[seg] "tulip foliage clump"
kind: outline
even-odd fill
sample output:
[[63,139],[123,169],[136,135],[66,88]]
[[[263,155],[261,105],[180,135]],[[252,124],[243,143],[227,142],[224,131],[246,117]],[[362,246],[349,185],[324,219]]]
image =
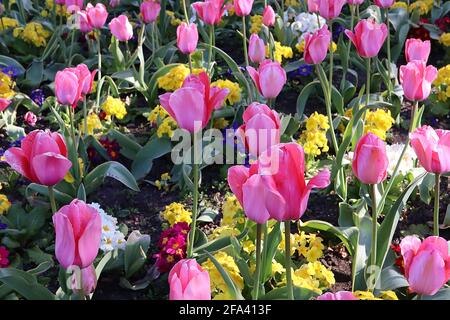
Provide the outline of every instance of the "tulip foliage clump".
[[448,193],[450,170],[450,25],[448,1],[331,0],[286,1],[281,0],[91,0],[0,1],[0,299],[84,300],[109,298],[105,292],[117,289],[118,297],[127,289],[126,297],[178,300],[419,300],[450,299],[450,204]]

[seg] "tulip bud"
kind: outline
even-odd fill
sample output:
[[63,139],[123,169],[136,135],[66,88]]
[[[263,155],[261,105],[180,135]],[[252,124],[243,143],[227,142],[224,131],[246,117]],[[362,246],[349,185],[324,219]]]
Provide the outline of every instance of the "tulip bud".
[[35,126],[37,121],[37,117],[33,112],[29,111],[25,114],[24,119],[24,121],[29,125],[33,127]]
[[180,51],[185,54],[189,54],[193,53],[196,49],[198,41],[198,33],[196,24],[192,23],[188,24],[184,22],[178,26],[177,31],[177,45]]
[[272,98],[276,98],[278,96],[287,80],[286,72],[281,66],[279,62],[275,62],[270,60],[264,60],[256,71],[253,67],[247,67],[247,71],[249,72],[250,76],[253,80],[259,91],[266,99]]
[[257,34],[253,33],[252,33],[250,37],[249,44],[248,55],[251,62],[256,63],[260,63],[264,61],[265,59],[265,53],[266,51],[264,42]]
[[241,17],[244,16],[248,16],[250,13],[251,12],[254,0],[234,0],[234,4],[235,10],[236,15]]
[[203,269],[194,259],[183,259],[174,265],[171,271],[170,271],[168,279],[170,288],[169,299],[172,300],[211,300],[211,293],[209,273]]
[[133,29],[126,15],[120,15],[119,17],[112,19],[112,20],[109,24],[109,30],[110,28],[112,34],[120,41],[125,42],[129,40],[133,37]]
[[328,29],[326,23],[323,27],[312,34],[308,33],[305,36],[304,59],[306,63],[311,64],[318,64],[322,62],[326,57],[330,43],[331,39],[331,33]]
[[429,40],[423,41],[420,39],[415,39],[411,38],[406,40],[405,47],[405,53],[406,61],[409,62],[415,60],[420,60],[425,62],[426,63],[428,59],[431,49],[431,44]]
[[275,20],[276,16],[274,11],[272,7],[269,5],[265,7],[263,13],[263,24],[268,27],[272,26],[275,24]]
[[406,98],[411,101],[422,101],[428,98],[431,92],[431,87],[432,83],[437,77],[438,73],[437,69],[433,66],[426,66],[426,62],[418,60],[413,60],[415,61],[408,62],[408,64],[400,67],[400,74],[399,76],[403,91]]

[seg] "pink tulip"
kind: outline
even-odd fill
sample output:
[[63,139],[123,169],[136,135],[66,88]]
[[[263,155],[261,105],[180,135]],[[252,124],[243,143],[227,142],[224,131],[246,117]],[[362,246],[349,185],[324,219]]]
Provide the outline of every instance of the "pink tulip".
[[185,21],[177,27],[177,45],[180,51],[185,54],[189,54],[193,53],[196,49],[198,41],[198,33],[196,24],[192,23],[188,25]]
[[388,8],[392,6],[395,1],[396,0],[374,0],[374,2],[378,7],[383,8]]
[[236,15],[241,17],[249,15],[252,9],[253,4],[254,0],[234,0],[234,6]]
[[210,278],[208,272],[202,269],[202,267],[197,263],[195,259],[183,259],[176,263],[171,270],[168,278],[170,289],[169,300],[211,300]]
[[67,69],[57,72],[55,78],[55,93],[58,103],[75,108],[77,104],[81,97],[81,86],[79,86],[79,79],[75,73]]
[[3,98],[0,98],[0,112],[4,111],[10,105],[11,101],[11,100]]
[[318,13],[319,11],[319,5],[320,0],[309,0],[307,1],[308,11],[311,13]]
[[426,66],[425,61],[413,60],[406,65],[400,66],[400,82],[402,86],[404,92],[404,96],[408,99],[412,101],[421,101],[427,99],[430,94],[431,90],[431,85],[433,81],[437,78],[438,73],[437,69],[433,66]]
[[64,5],[66,1],[67,0],[55,0],[55,3],[58,5]]
[[431,127],[426,125],[416,129],[410,136],[411,144],[417,156],[420,163],[425,169],[428,172],[440,174],[450,172],[450,131],[439,129],[435,130]]
[[268,27],[270,27],[274,25],[275,23],[276,16],[274,11],[272,7],[269,5],[268,5],[264,8],[263,15],[263,24]]
[[80,64],[74,68],[65,68],[67,69],[64,69],[72,72],[77,76],[78,80],[78,84],[80,87],[81,94],[86,95],[91,93],[94,79],[95,79],[95,74],[97,73],[97,69],[91,72],[85,64]]
[[346,2],[346,0],[317,0],[319,5],[319,11],[320,15],[326,19],[333,19],[339,16],[341,12],[343,6]]
[[63,137],[58,133],[53,133],[49,131],[35,130],[30,133],[22,140],[20,148],[16,147],[9,148],[5,153],[6,162],[15,170],[33,182],[47,186],[52,186],[58,184],[65,176],[71,167],[71,163],[67,158],[68,154],[66,145]]
[[120,5],[120,1],[122,0],[110,0],[109,4],[111,8],[114,8]]
[[352,41],[356,48],[358,53],[361,57],[369,58],[377,56],[387,36],[387,26],[383,23],[377,24],[374,19],[367,19],[363,20],[360,20],[356,26],[354,32],[345,29],[345,33],[350,40]]
[[[166,93],[159,96],[160,102],[163,107],[172,117],[177,123],[180,128],[187,130],[192,133],[197,131],[205,127],[209,121],[213,110],[220,108],[229,92],[229,90],[210,86],[210,81],[206,73],[203,72],[198,75],[191,75],[186,78],[181,88],[172,93]],[[186,112],[187,105],[189,108],[189,112]]]
[[386,152],[386,147],[385,142],[375,135],[369,132],[359,139],[354,152],[352,167],[354,175],[363,183],[368,184],[377,184],[386,179],[387,175],[388,160]]
[[281,126],[279,116],[277,112],[271,109],[266,105],[256,102],[251,103],[243,113],[243,118],[244,124],[239,127],[236,133],[249,151],[253,155],[257,157],[263,152],[272,146],[280,142],[280,128]]
[[281,91],[283,87],[287,80],[286,72],[282,67],[279,62],[273,61],[267,59],[260,64],[258,70],[256,70],[250,66],[246,68],[252,78],[260,93],[266,98],[276,98]]
[[76,271],[73,274],[71,280],[72,288],[71,288],[74,293],[84,296],[87,296],[94,292],[97,285],[97,278],[95,268],[92,263],[91,265],[87,267],[80,270],[80,272]]
[[78,11],[77,14],[78,22],[80,30],[83,33],[88,33],[92,31],[93,29],[89,21],[86,11],[82,10],[84,11]]
[[102,231],[102,224],[101,217],[97,210],[80,200],[75,199],[68,205],[63,206],[60,210],[53,215],[53,221],[56,236],[55,243],[55,255],[60,264],[66,269],[74,264],[82,269],[91,266],[97,256],[100,244]]
[[83,9],[84,5],[84,0],[65,0],[65,4],[68,12],[76,12]]
[[428,59],[431,49],[431,44],[429,40],[422,41],[421,39],[415,39],[411,38],[406,40],[405,47],[405,53],[406,61],[409,62],[415,60],[420,60],[425,62],[426,63]]
[[159,14],[161,7],[160,3],[156,1],[145,1],[140,5],[140,10],[143,20],[146,24],[150,23],[155,22]]
[[108,13],[106,7],[101,3],[97,3],[94,8],[94,6],[90,3],[86,6],[86,12],[88,19],[89,23],[92,27],[94,29],[99,29],[103,27],[107,19],[108,15]]
[[335,293],[328,292],[317,297],[316,300],[357,300],[359,299],[355,297],[352,292],[346,291],[339,291]]
[[405,275],[409,283],[411,290],[419,294],[428,295],[434,295],[450,278],[450,261],[448,244],[446,240],[440,237],[434,236],[427,237],[421,244],[421,240],[414,236],[407,236],[400,242],[401,253],[403,257],[405,271]]
[[363,4],[365,0],[347,0],[347,3],[350,5],[359,5]]
[[196,2],[192,4],[193,7],[203,22],[209,25],[216,25],[221,22],[221,18],[225,11],[224,0],[206,0],[202,2]]
[[129,21],[127,16],[122,14],[118,17],[111,20],[109,24],[109,28],[114,36],[118,40],[124,42],[128,41],[129,40],[133,37],[133,28]]
[[330,43],[331,39],[331,33],[328,29],[326,23],[322,28],[314,32],[313,34],[307,33],[304,38],[305,42],[304,53],[304,59],[306,63],[311,64],[318,64],[322,62],[326,57]]
[[35,126],[37,121],[37,117],[33,112],[29,111],[25,114],[24,119],[24,121],[29,125],[34,127]]
[[252,33],[250,37],[249,43],[248,54],[250,61],[254,63],[260,63],[264,61],[265,59],[265,53],[266,51],[264,42],[257,34],[253,33]]

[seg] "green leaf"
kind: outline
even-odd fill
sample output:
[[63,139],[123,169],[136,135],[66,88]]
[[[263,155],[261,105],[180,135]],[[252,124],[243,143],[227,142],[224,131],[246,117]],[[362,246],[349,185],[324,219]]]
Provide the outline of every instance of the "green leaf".
[[37,282],[36,278],[33,274],[20,270],[13,268],[0,268],[0,282],[4,283],[8,287],[22,296],[26,299],[31,300],[55,300],[55,296],[46,288]]
[[317,80],[312,82],[311,82],[304,86],[297,99],[296,108],[299,118],[302,118],[306,105],[310,95],[315,92],[316,88],[315,87],[321,83]]
[[145,146],[141,148],[137,154],[132,164],[131,169],[133,175],[136,179],[140,179],[145,177],[151,170],[154,160],[168,153],[172,150],[172,145],[170,139],[166,138],[158,138],[155,134]]
[[[36,192],[44,196],[48,197],[48,187],[46,186],[41,185],[33,183],[30,183],[26,189],[25,193],[27,198],[31,196],[30,193],[32,191]],[[69,194],[63,193],[59,191],[56,188],[54,189],[55,193],[55,197],[58,202],[63,204],[67,204],[71,202],[73,199]]]
[[127,278],[130,277],[142,268],[147,258],[146,252],[147,252],[149,247],[150,241],[150,236],[146,235],[142,235],[139,231],[133,231],[128,238],[126,244],[124,257],[125,275]]
[[84,185],[85,184],[81,183],[78,189],[77,194],[77,198],[83,201],[86,201],[86,192],[84,186]]
[[421,300],[450,300],[450,288],[448,287],[443,287],[445,288],[441,288],[435,295],[431,296],[423,296],[422,295]]
[[399,288],[408,287],[409,287],[409,284],[407,280],[404,276],[404,275],[399,272],[393,265],[382,270],[380,277],[380,290],[384,291],[389,290],[395,290]]
[[112,129],[108,132],[112,139],[116,140],[119,144],[121,148],[121,154],[122,154],[129,159],[134,160],[136,156],[136,154],[140,151],[142,147],[136,142],[135,141],[124,134],[114,129]]
[[[286,286],[278,288],[272,290],[265,295],[260,299],[264,300],[286,300],[288,299],[287,290]],[[310,300],[313,298],[318,296],[318,293],[315,292],[311,290],[294,286],[293,288],[294,298],[296,300]]]
[[280,244],[282,237],[282,231],[280,222],[277,222],[273,227],[272,231],[268,234],[267,241],[267,249],[266,256],[261,261],[265,261],[264,268],[262,271],[262,276],[263,282],[267,281],[272,275],[272,261],[275,256],[277,252],[278,246]]

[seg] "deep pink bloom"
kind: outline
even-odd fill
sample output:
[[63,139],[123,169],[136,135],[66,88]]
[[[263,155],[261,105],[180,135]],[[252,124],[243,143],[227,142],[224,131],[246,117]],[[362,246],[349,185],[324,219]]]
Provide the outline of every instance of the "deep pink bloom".
[[94,8],[94,6],[90,3],[88,3],[85,10],[88,18],[89,23],[92,27],[94,29],[99,29],[103,27],[106,22],[108,15],[108,13],[106,7],[101,3],[97,3]]
[[281,125],[279,116],[277,112],[271,109],[266,105],[256,102],[252,102],[246,109],[243,114],[243,118],[244,124],[239,127],[236,133],[244,144],[246,148],[253,156],[257,157],[273,145],[280,143],[280,129]]
[[74,71],[66,68],[66,69],[57,72],[55,78],[55,95],[57,99],[58,103],[75,108],[77,104],[81,97],[81,91],[82,87],[80,85],[79,79]]
[[97,285],[97,278],[95,268],[93,264],[89,266],[81,269],[81,273],[74,272],[71,279],[71,283],[72,287],[71,288],[73,292],[80,295],[85,296],[89,295],[94,292]]
[[417,156],[420,163],[425,169],[428,172],[440,174],[450,172],[450,131],[439,129],[435,130],[431,127],[426,125],[416,129],[413,133],[410,133],[411,144]]
[[90,23],[86,12],[87,11],[83,10],[77,12],[77,16],[79,27],[81,32],[86,33],[92,32],[93,28]]
[[130,22],[129,21],[127,16],[122,14],[118,17],[111,20],[109,24],[109,30],[110,28],[112,34],[120,41],[125,42],[129,40],[133,37],[133,28]]
[[234,0],[234,6],[236,15],[241,17],[244,16],[248,16],[250,13],[251,12],[254,0]]
[[328,292],[317,297],[316,299],[319,300],[357,300],[359,299],[355,297],[352,292],[348,291],[339,291],[334,293]]
[[84,0],[65,0],[65,4],[68,12],[76,12],[83,9],[84,5]]
[[346,2],[346,0],[317,0],[319,7],[319,11],[320,15],[326,19],[333,19],[339,16],[341,12],[343,6]]
[[92,90],[93,82],[94,81],[97,70],[95,70],[91,72],[85,64],[80,64],[73,68],[66,68],[65,70],[71,71],[72,72],[77,76],[81,94],[84,95],[90,94]]
[[365,0],[347,0],[347,3],[350,5],[362,5],[360,4],[364,3]]
[[154,22],[157,18],[159,14],[161,7],[160,3],[156,1],[145,1],[141,4],[140,9],[140,11],[144,22],[148,24]]
[[387,176],[388,159],[386,152],[386,143],[374,134],[370,132],[360,138],[355,148],[352,164],[352,169],[354,174],[362,183],[369,184],[377,184],[385,180]]
[[10,262],[8,258],[10,253],[9,252],[4,246],[0,246],[0,268],[6,268],[9,266]]
[[68,172],[72,164],[67,158],[68,154],[66,145],[63,137],[59,133],[39,130],[35,130],[28,134],[21,142],[21,148],[13,147],[8,149],[5,153],[6,162],[15,170],[33,182],[48,186],[52,186],[60,182]]
[[395,1],[396,0],[374,0],[374,2],[378,7],[383,8],[388,8],[392,6]]
[[331,33],[328,29],[326,23],[322,28],[314,32],[313,34],[307,33],[304,38],[305,42],[304,53],[304,59],[306,63],[311,64],[318,64],[322,62],[326,57],[330,45],[331,37]]
[[264,41],[255,33],[252,33],[250,37],[248,50],[248,54],[249,58],[252,63],[260,63],[264,61],[265,59],[265,51],[266,53]]
[[211,300],[210,278],[208,272],[202,269],[202,267],[193,259],[185,259],[178,262],[171,270],[168,279],[170,288],[169,299],[172,300]]
[[369,58],[377,56],[387,36],[387,26],[383,23],[377,24],[374,19],[367,19],[363,20],[360,20],[356,26],[354,32],[345,29],[345,33],[355,46],[358,53],[361,57]]
[[438,72],[436,68],[431,65],[427,67],[425,61],[416,60],[412,60],[406,65],[400,66],[400,73],[399,78],[403,89],[404,95],[408,100],[415,101],[421,101],[427,99],[431,92],[431,86],[433,81],[437,78]]
[[0,112],[4,111],[9,106],[11,102],[11,100],[3,98],[0,98]]
[[428,295],[434,295],[450,278],[450,261],[448,243],[445,239],[435,236],[431,236],[427,238],[421,243],[420,239],[414,236],[407,236],[400,242],[401,253],[403,257],[405,270],[405,275],[409,283],[411,290],[419,294]]
[[196,24],[192,23],[188,25],[186,22],[182,22],[177,28],[177,45],[180,51],[185,54],[189,54],[193,53],[196,49],[198,41],[198,32]]
[[270,5],[268,5],[264,8],[263,15],[263,24],[268,27],[270,27],[274,25],[275,23],[276,15],[273,9]]
[[37,121],[37,117],[33,112],[29,111],[24,115],[24,121],[29,125],[33,127],[35,126]]
[[308,11],[311,13],[318,13],[319,11],[319,4],[320,0],[307,0]]
[[286,73],[279,62],[273,61],[267,59],[260,64],[258,70],[256,70],[250,66],[246,68],[249,73],[260,93],[266,98],[276,98],[281,91],[287,80]]
[[96,209],[88,205],[81,200],[75,199],[68,205],[63,206],[58,212],[53,215],[53,222],[55,229],[56,236],[55,245],[55,255],[60,264],[66,269],[74,264],[82,269],[91,266],[97,256],[101,240],[102,226],[101,216]]
[[423,41],[419,39],[415,39],[411,38],[406,40],[405,47],[405,53],[406,61],[409,62],[415,60],[420,60],[425,62],[426,63],[428,59],[431,49],[431,44],[429,40]]
[[[209,77],[204,71],[198,75],[191,75],[186,78],[181,88],[172,93],[166,93],[159,96],[160,102],[163,107],[177,123],[180,128],[187,130],[191,133],[200,130],[206,126],[210,119],[213,110],[218,109],[222,106],[225,99],[229,92],[229,89],[221,89],[217,87],[211,87]],[[189,109],[187,113],[187,105]]]
[[216,25],[221,22],[221,18],[225,10],[224,4],[224,0],[204,0],[206,1],[201,1],[193,3],[192,5],[196,12],[203,22],[209,25]]

